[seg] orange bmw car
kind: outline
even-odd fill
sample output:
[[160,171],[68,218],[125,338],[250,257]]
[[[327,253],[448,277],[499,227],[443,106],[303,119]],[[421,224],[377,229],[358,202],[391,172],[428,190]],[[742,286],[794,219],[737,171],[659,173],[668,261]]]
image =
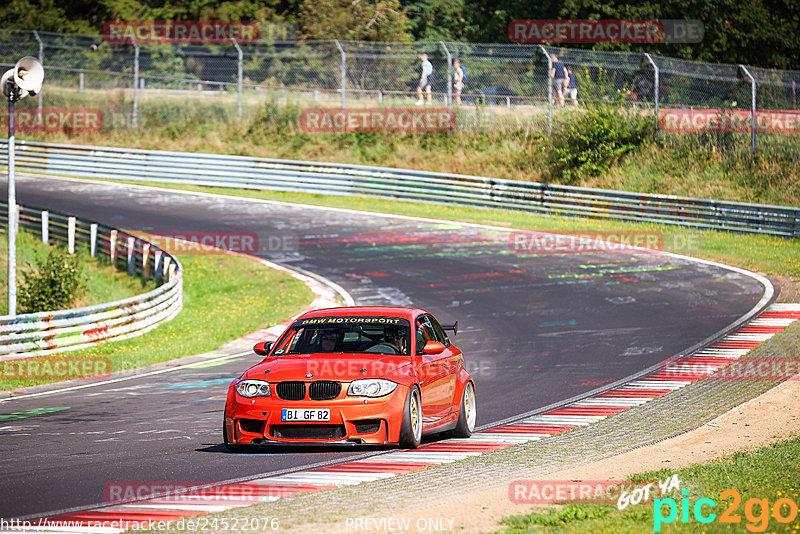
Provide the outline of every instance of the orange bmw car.
[[448,338],[446,331],[457,332],[457,323],[444,327],[426,310],[401,307],[345,307],[312,311],[299,316],[275,343],[261,341],[253,350],[265,358],[232,382],[228,391],[223,427],[224,444],[229,450],[242,451],[259,445],[396,444],[408,448],[418,447],[423,435],[445,432],[454,437],[469,437],[475,428],[476,408],[474,383],[465,366],[463,354]]

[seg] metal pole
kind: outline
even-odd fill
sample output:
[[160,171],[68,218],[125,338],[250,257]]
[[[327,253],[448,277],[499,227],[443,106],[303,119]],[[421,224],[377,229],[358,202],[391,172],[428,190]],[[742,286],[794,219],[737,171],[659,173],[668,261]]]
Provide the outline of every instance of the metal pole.
[[139,47],[135,40],[131,38],[135,50],[134,59],[134,84],[133,107],[132,127],[136,128],[138,124],[138,110],[139,88]]
[[742,63],[739,66],[741,70],[750,81],[751,83],[751,153],[755,153],[756,147],[756,104],[757,106],[756,97],[756,83],[754,78],[746,67]]
[[15,188],[15,107],[14,103],[15,95],[13,89],[8,99],[9,112],[8,139],[8,315],[15,316],[17,308],[16,263],[16,220],[17,216]]
[[340,84],[341,92],[341,102],[342,110],[344,110],[346,106],[346,55],[344,50],[339,41],[340,40],[334,40],[335,44],[337,47],[341,55],[341,66],[340,64],[341,76]]
[[552,88],[553,80],[551,75],[552,67],[552,58],[543,45],[538,45],[540,50],[546,57],[548,65],[547,73],[546,73],[548,81],[548,136],[552,135],[553,106],[553,99]]
[[[33,29],[33,33],[38,43],[39,47],[39,53],[38,58],[40,63],[44,64],[43,57],[43,43],[37,31]],[[38,95],[38,110],[37,112],[38,118],[41,122],[42,110],[42,95],[41,90]]]
[[654,98],[655,130],[655,135],[658,136],[659,120],[659,70],[656,64],[652,58],[649,53],[645,53],[644,55],[653,68],[654,70]]
[[447,56],[447,106],[450,111],[452,108],[452,92],[453,90],[452,57],[448,49],[443,41],[440,41],[440,44],[445,52]]
[[235,39],[231,38],[232,41],[237,51],[238,58],[237,65],[237,76],[238,98],[237,112],[238,116],[238,120],[241,124],[242,118],[242,102],[243,80],[243,55],[242,50]]

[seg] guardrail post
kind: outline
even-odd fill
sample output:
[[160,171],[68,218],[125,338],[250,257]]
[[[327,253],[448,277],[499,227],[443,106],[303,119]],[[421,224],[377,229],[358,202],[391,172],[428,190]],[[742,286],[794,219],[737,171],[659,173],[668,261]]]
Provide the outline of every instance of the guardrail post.
[[655,135],[658,136],[659,126],[659,75],[659,71],[658,67],[652,58],[649,53],[645,53],[644,55],[647,60],[653,68],[654,72],[654,99],[655,131]]
[[110,262],[112,267],[116,267],[116,256],[117,234],[117,230],[111,230],[109,234],[109,246]]
[[[33,33],[38,43],[39,49],[38,59],[44,66],[43,53],[43,43],[37,31],[33,29]],[[42,95],[41,90],[38,94],[38,107],[37,116],[41,121],[42,111]]]
[[75,254],[75,243],[76,221],[76,217],[68,217],[68,250],[69,254]]
[[150,246],[151,246],[149,242],[143,242],[142,249],[142,275],[144,280],[149,279],[150,275],[149,259],[150,253]]
[[553,80],[551,75],[552,69],[552,58],[543,45],[538,45],[539,49],[544,55],[547,61],[548,66],[546,74],[548,82],[548,136],[551,136],[552,132],[553,108],[553,99],[552,88]]
[[79,94],[82,94],[84,90],[84,73],[82,70],[79,74]]
[[162,262],[163,266],[163,271],[162,275],[165,281],[169,282],[171,278],[171,271],[170,267],[171,257],[169,256],[164,257]]
[[163,264],[162,266],[163,259],[163,255],[161,250],[156,250],[154,253],[154,277],[156,282],[160,282],[163,278]]
[[756,108],[757,104],[756,99],[756,81],[745,65],[741,64],[738,67],[743,75],[750,80],[751,86],[751,153],[755,153],[756,147],[756,127],[757,123],[756,118]]
[[346,55],[344,50],[339,41],[340,40],[334,40],[334,42],[339,51],[341,55],[340,73],[341,77],[340,81],[341,101],[341,105],[343,111],[346,106]]
[[137,129],[138,123],[138,110],[139,88],[139,47],[135,40],[131,38],[134,48],[134,81],[133,107],[132,126]]
[[242,108],[243,86],[243,52],[235,38],[231,39],[237,51],[237,89],[238,95],[237,112],[238,120],[241,124],[242,118]]
[[42,211],[41,218],[41,229],[42,243],[47,245],[49,242],[49,212],[45,210],[46,211]]
[[135,238],[132,236],[128,236],[127,241],[127,270],[129,275],[132,276],[135,274]]
[[445,52],[447,56],[447,106],[450,111],[452,108],[452,92],[453,88],[452,84],[453,80],[452,67],[452,57],[448,49],[443,41],[440,41],[440,44]]
[[90,257],[96,257],[97,251],[97,232],[98,226],[95,222],[90,225]]

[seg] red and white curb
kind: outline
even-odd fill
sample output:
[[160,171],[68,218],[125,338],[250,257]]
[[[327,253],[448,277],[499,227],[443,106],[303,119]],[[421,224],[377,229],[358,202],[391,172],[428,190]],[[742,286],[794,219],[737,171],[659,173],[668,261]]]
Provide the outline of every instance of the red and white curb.
[[[48,518],[50,525],[26,527],[26,532],[73,532],[104,533],[120,532],[136,524],[149,521],[176,521],[183,517],[196,516],[232,509],[260,502],[268,502],[301,494],[378,480],[456,461],[568,431],[596,422],[669,393],[706,377],[742,356],[800,318],[800,304],[774,304],[752,321],[707,348],[674,361],[678,371],[659,369],[628,383],[589,397],[510,424],[506,424],[476,433],[470,439],[453,439],[425,444],[414,450],[400,450],[368,458],[308,470],[204,489],[198,495],[176,495],[119,505],[111,505],[88,511],[68,513]],[[706,371],[680,372],[681,364]],[[74,522],[72,527],[60,527],[68,522]],[[20,532],[19,528],[2,532]],[[115,523],[121,528],[109,527]]]

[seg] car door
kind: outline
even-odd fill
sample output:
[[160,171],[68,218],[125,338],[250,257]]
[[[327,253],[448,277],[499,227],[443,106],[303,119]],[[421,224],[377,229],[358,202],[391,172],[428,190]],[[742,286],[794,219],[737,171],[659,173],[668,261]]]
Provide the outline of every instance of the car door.
[[423,424],[428,425],[432,424],[446,416],[449,412],[453,393],[449,378],[448,357],[448,350],[436,355],[424,354],[423,349],[427,341],[439,341],[438,337],[428,315],[420,315],[416,321],[416,352],[421,361],[419,372],[422,398]]

